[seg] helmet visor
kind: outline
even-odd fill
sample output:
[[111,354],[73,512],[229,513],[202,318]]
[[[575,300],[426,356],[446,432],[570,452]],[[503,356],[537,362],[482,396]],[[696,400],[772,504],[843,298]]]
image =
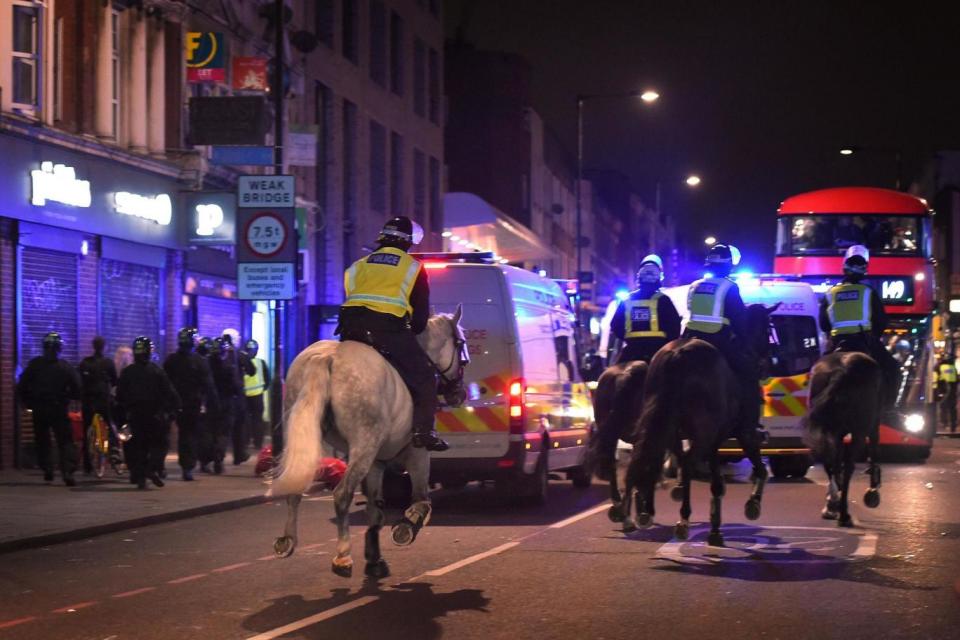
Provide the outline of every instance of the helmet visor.
[[411,221],[412,225],[411,243],[414,245],[418,245],[422,242],[424,235],[423,229],[420,224],[415,221]]

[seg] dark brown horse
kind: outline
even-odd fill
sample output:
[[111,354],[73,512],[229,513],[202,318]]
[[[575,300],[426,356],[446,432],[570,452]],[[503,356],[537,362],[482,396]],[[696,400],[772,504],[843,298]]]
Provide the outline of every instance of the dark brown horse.
[[620,488],[622,481],[618,476],[619,468],[616,462],[616,446],[619,439],[630,441],[635,424],[641,413],[643,405],[643,391],[648,365],[643,361],[632,361],[613,365],[607,368],[599,378],[593,399],[597,433],[591,441],[587,464],[588,469],[610,483],[611,506],[608,515],[613,522],[623,521],[622,501],[623,497]]
[[821,358],[811,370],[810,393],[810,409],[805,419],[808,443],[817,458],[823,462],[829,481],[826,505],[822,512],[823,519],[837,519],[838,526],[849,527],[854,525],[848,510],[848,495],[850,482],[855,469],[855,461],[869,437],[869,465],[870,487],[864,497],[864,503],[872,509],[879,505],[880,468],[877,464],[878,435],[882,374],[877,362],[868,355],[857,352],[835,352]]
[[[625,495],[637,490],[637,521],[642,527],[651,524],[654,513],[654,491],[662,469],[665,452],[671,451],[679,462],[680,484],[670,493],[681,500],[680,519],[675,528],[675,536],[683,541],[689,535],[690,485],[696,465],[703,460],[709,461],[711,476],[711,529],[707,543],[720,547],[724,541],[720,531],[722,498],[725,488],[717,450],[724,440],[735,433],[753,466],[753,488],[744,509],[746,518],[753,521],[760,516],[762,495],[767,473],[760,456],[759,442],[753,437],[741,437],[736,428],[743,395],[739,380],[717,348],[700,339],[680,339],[667,344],[652,360],[646,379],[643,410],[637,426],[636,441],[626,478]],[[751,304],[747,308],[744,347],[765,363],[769,353],[770,314],[777,308]],[[631,500],[624,500],[628,522]]]

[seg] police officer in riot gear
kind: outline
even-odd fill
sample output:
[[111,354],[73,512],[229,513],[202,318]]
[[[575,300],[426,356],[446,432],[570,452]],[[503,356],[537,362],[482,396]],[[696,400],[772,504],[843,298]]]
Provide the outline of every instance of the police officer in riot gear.
[[[208,346],[209,354],[209,363],[218,399],[218,411],[208,411],[208,437],[212,440],[210,448],[214,474],[222,474],[227,443],[237,419],[237,410],[243,394],[243,388],[237,367],[229,362],[227,341],[222,336],[211,340]],[[235,457],[235,462],[239,463]]]
[[218,409],[218,399],[209,365],[206,360],[194,351],[198,341],[197,329],[185,326],[178,331],[178,350],[166,358],[163,368],[181,399],[181,407],[176,418],[178,429],[178,459],[184,481],[193,481],[192,471],[198,460],[198,450],[201,437],[201,413],[204,406],[211,410]]
[[[233,457],[233,465],[240,465],[251,457],[247,452],[247,444],[249,440],[249,434],[247,430],[246,407],[245,397],[241,391],[232,401],[235,405],[232,409],[232,421],[229,426],[232,443]],[[226,365],[234,371],[239,385],[242,391],[244,376],[253,375],[256,371],[251,361],[243,351],[238,351],[239,333],[234,329],[227,329],[222,333],[223,359]]]
[[840,283],[831,287],[821,301],[819,317],[821,328],[830,336],[827,350],[858,351],[870,355],[879,365],[883,373],[883,389],[882,408],[891,409],[895,401],[899,377],[899,365],[882,343],[882,336],[887,327],[887,318],[881,298],[870,286],[862,282],[867,272],[869,260],[869,250],[861,245],[853,245],[847,249],[843,265],[844,277]]
[[244,376],[244,389],[246,408],[246,416],[248,427],[247,433],[253,438],[254,447],[258,451],[262,448],[266,427],[263,415],[265,408],[264,400],[266,391],[269,387],[271,380],[269,369],[265,361],[257,357],[259,346],[257,340],[251,339],[245,343],[244,355],[256,370],[253,375],[248,374]]
[[683,337],[701,339],[711,344],[721,352],[732,370],[740,380],[742,389],[741,410],[737,432],[739,437],[761,440],[764,433],[760,425],[760,406],[762,399],[759,383],[760,369],[756,356],[740,338],[745,330],[746,310],[738,286],[730,276],[734,266],[740,262],[740,251],[732,245],[716,244],[707,253],[705,266],[708,271],[705,277],[691,284],[688,293],[688,307],[690,315]]
[[[98,414],[109,423],[111,419],[110,405],[112,392],[118,382],[118,376],[113,359],[104,356],[105,341],[103,337],[97,335],[92,342],[94,353],[83,359],[77,369],[82,381],[82,412],[84,427],[82,456],[84,473],[88,474],[92,472],[92,468],[87,437],[94,415]],[[110,436],[111,460],[117,460],[116,443],[111,429]]]
[[611,332],[625,343],[617,362],[621,363],[639,360],[649,362],[662,346],[680,337],[681,318],[671,300],[661,292],[660,288],[663,277],[663,266],[660,257],[652,253],[644,258],[636,275],[637,289],[631,292],[626,300],[620,303],[611,321]]
[[420,263],[408,254],[409,249],[423,239],[423,229],[404,215],[390,220],[384,225],[377,240],[378,248],[368,256],[354,263],[345,273],[345,287],[346,299],[340,310],[338,332],[343,340],[357,340],[371,345],[386,357],[396,369],[408,387],[413,401],[413,446],[435,451],[444,451],[450,446],[438,436],[434,428],[434,416],[437,405],[436,369],[417,341],[416,336],[424,331],[429,317],[429,287],[426,272]]
[[59,456],[59,463],[64,482],[68,486],[75,486],[74,473],[76,465],[76,454],[68,412],[68,403],[81,397],[81,381],[76,371],[65,360],[58,358],[63,346],[60,333],[50,332],[43,337],[43,355],[33,358],[22,373],[18,385],[18,393],[25,405],[32,413],[37,462],[44,472],[44,481],[51,482],[54,476],[51,458],[50,443],[51,431],[55,440]]
[[165,435],[170,415],[178,411],[181,405],[180,398],[163,369],[151,361],[153,346],[151,340],[144,336],[138,336],[133,343],[134,363],[124,369],[120,376],[117,393],[117,399],[133,437],[130,439],[128,464],[131,472],[131,482],[135,482],[139,489],[146,489],[146,479],[150,480],[155,486],[161,487],[165,485],[159,474],[166,449]]

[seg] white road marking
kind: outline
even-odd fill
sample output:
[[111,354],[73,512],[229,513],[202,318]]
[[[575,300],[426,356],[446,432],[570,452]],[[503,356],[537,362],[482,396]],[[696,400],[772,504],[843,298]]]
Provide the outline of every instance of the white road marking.
[[[442,576],[474,563],[504,552],[519,545],[525,540],[553,529],[561,528],[607,509],[608,505],[603,503],[580,513],[514,540],[437,569],[431,570],[405,581],[400,584],[407,584],[428,576],[433,577]],[[379,600],[379,596],[365,596],[358,599],[274,629],[251,637],[246,640],[272,640],[284,635],[332,618],[375,601]],[[393,590],[390,586],[384,590]]]

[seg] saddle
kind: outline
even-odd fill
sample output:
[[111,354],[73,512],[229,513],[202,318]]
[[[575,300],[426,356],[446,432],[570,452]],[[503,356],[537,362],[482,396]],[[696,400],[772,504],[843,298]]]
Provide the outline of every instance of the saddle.
[[340,332],[338,328],[341,341],[353,341],[360,342],[369,346],[375,350],[390,363],[393,364],[392,355],[383,345],[377,344],[369,330],[349,330],[345,332]]

